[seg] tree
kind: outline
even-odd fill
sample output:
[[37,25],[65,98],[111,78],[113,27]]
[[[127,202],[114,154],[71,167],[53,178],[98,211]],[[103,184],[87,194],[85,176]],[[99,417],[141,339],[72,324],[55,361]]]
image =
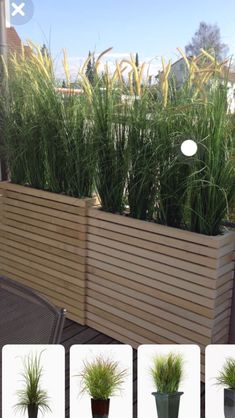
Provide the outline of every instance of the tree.
[[138,69],[139,67],[139,58],[138,53],[136,53],[135,60],[135,64]]
[[94,55],[89,51],[88,57],[89,59],[87,64],[86,75],[91,85],[92,84],[94,83],[95,73],[95,62]]
[[44,43],[42,47],[41,48],[41,52],[44,57],[50,57],[50,53],[48,48],[45,43]]
[[221,38],[220,29],[217,24],[212,25],[204,22],[200,22],[199,29],[195,33],[190,43],[185,46],[185,51],[188,56],[196,55],[200,54],[201,47],[207,51],[212,51],[212,52],[218,60],[223,60],[228,53],[229,48],[226,44],[222,43]]

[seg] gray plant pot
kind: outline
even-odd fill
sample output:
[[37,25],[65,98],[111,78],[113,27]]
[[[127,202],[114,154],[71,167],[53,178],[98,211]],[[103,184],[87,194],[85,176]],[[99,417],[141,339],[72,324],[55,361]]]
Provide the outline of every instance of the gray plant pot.
[[37,418],[38,416],[38,406],[36,405],[28,405],[28,418]]
[[233,389],[224,389],[224,412],[225,418],[234,418],[235,416],[235,390]]
[[157,410],[158,418],[178,418],[180,402],[180,398],[183,394],[183,392],[167,393],[153,392],[152,394],[155,398],[156,406]]
[[99,399],[91,399],[91,403],[92,415],[93,418],[108,418],[109,412],[110,399],[105,400]]

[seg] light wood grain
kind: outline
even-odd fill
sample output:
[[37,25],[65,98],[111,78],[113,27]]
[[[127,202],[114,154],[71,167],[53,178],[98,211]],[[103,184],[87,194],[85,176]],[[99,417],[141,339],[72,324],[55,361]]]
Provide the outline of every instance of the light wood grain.
[[66,308],[68,315],[72,315],[80,324],[85,324],[86,282],[87,229],[87,209],[91,203],[90,199],[81,200],[54,194],[8,183],[0,183],[0,189],[4,196],[1,202],[4,215],[0,219],[0,274],[4,274],[32,288],[41,293],[57,305]]
[[116,332],[125,343],[129,338],[140,344],[144,342],[167,344],[168,343],[197,343],[203,348],[214,341],[223,343],[228,337],[233,283],[234,265],[233,257],[235,240],[235,233],[229,233],[222,236],[210,237],[133,219],[128,217],[106,213],[96,208],[90,208],[88,212],[88,247],[87,290],[87,324],[96,324],[101,332]]

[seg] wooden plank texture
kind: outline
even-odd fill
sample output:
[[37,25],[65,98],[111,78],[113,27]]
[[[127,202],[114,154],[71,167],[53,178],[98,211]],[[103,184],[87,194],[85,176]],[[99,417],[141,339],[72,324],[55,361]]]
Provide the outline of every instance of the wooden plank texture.
[[231,232],[215,237],[206,236],[133,219],[123,216],[103,212],[97,208],[90,208],[88,212],[88,242],[87,293],[87,324],[109,335],[115,333],[122,342],[132,341],[135,345],[146,343],[197,343],[203,348],[212,342],[223,343],[228,341],[234,270],[234,254],[235,234]]
[[119,340],[137,346],[144,343],[197,343],[203,348],[212,342],[223,343],[228,341],[233,288],[235,234],[230,232],[217,237],[206,236],[114,214],[106,213],[95,207],[92,199],[77,199],[3,182],[0,186],[0,272],[31,286],[45,295],[58,305],[65,307],[68,311],[68,317],[82,324],[93,326],[99,331]]
[[0,183],[0,191],[2,196],[0,200],[0,273],[24,283],[38,291],[53,301],[56,305],[66,308],[68,312],[78,323],[85,324],[86,271],[87,239],[87,209],[94,201],[87,199],[81,200],[8,183]]

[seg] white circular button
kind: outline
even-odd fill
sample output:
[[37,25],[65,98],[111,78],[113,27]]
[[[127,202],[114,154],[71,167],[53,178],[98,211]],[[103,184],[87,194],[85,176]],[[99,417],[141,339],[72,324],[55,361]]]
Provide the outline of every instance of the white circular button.
[[190,157],[195,155],[197,151],[198,147],[195,141],[188,139],[189,140],[185,140],[181,145],[181,151],[183,154],[184,155]]

